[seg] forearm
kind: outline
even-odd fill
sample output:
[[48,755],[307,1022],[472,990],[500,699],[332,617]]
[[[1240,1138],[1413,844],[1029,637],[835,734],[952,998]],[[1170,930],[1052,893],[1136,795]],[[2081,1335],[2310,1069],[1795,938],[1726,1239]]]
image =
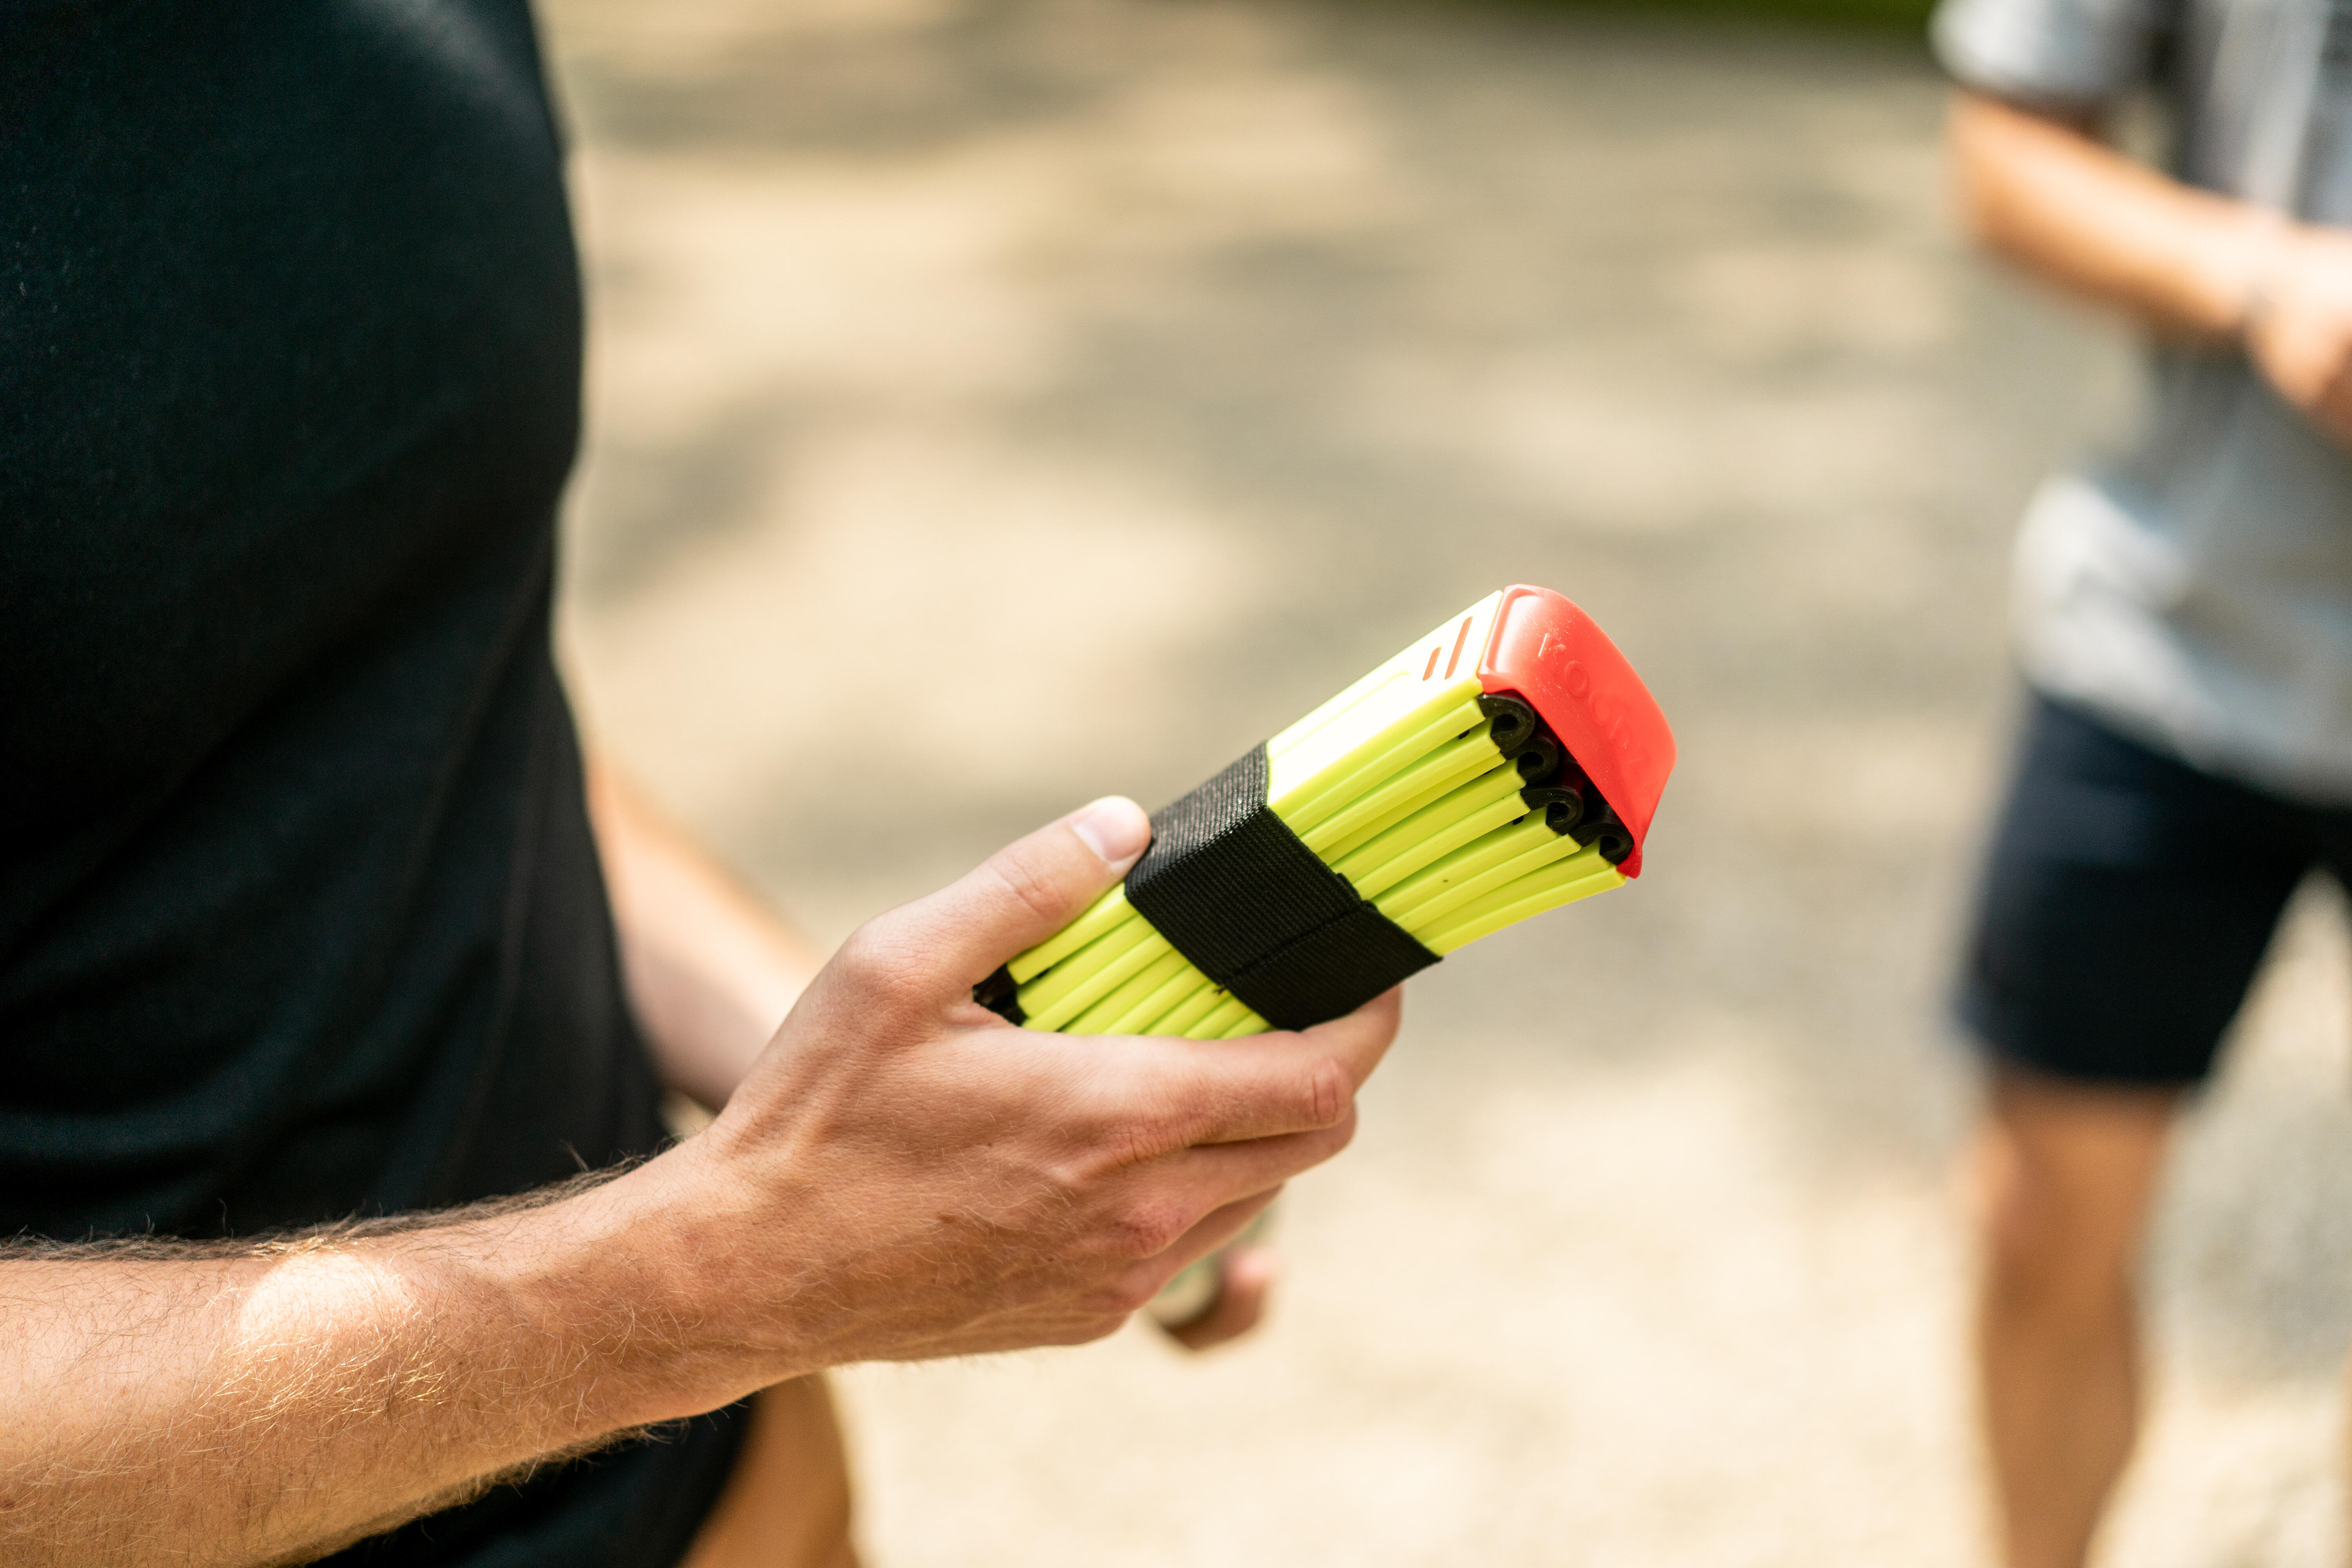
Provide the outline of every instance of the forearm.
[[549,1205],[380,1235],[328,1232],[256,1250],[172,1247],[0,1252],[0,1559],[14,1564],[241,1564],[303,1557],[452,1501],[512,1467],[720,1402],[735,1391],[717,1363],[674,1329],[685,1318],[665,1288],[676,1261],[655,1254],[662,1227],[635,1224],[627,1197],[601,1188]]
[[1979,243],[2028,271],[2079,296],[2124,310],[2158,332],[2189,337],[2224,338],[2242,331],[2258,294],[2281,222],[2273,214],[2173,181],[2101,143],[2086,124],[2027,110],[1979,94],[1961,90],[1953,99],[1948,130],[1964,219]]
[[1354,1094],[1394,1037],[1395,994],[1307,1032],[1259,1036],[1247,1052],[1150,1036],[1097,1039],[1016,1029],[971,1000],[972,982],[1066,924],[1134,866],[1150,834],[1133,802],[1106,799],[1012,845],[954,885],[868,922],[834,956],[709,1130],[612,1180],[542,1201],[386,1234],[350,1230],[240,1253],[144,1244],[132,1253],[0,1248],[0,1563],[225,1565],[297,1560],[446,1502],[506,1469],[832,1365],[1076,1342],[1112,1331],[1184,1266],[1239,1234],[1283,1183],[1339,1152],[1354,1130]]
[[610,891],[630,997],[665,1083],[714,1110],[723,1105],[820,965],[815,954],[683,832],[662,816],[607,761],[591,756],[588,777],[592,818]]

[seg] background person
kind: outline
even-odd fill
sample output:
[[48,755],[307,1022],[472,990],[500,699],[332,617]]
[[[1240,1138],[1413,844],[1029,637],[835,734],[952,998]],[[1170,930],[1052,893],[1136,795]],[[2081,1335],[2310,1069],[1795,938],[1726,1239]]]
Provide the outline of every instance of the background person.
[[[2319,4],[1947,0],[1935,26],[1939,54],[1961,84],[1948,129],[1967,221],[1983,245],[2043,279],[2132,316],[2152,339],[2147,411],[2119,453],[2045,483],[2026,514],[2014,572],[2018,643],[2032,696],[2015,780],[1997,829],[1959,1008],[1994,1064],[1979,1150],[1985,1260],[1977,1342],[2005,1555],[2014,1568],[2078,1564],[2133,1447],[2141,1402],[2134,1279],[2143,1221],[2182,1094],[2204,1079],[2290,892],[2313,867],[2352,869],[2352,13]],[[2134,163],[2100,140],[2116,105],[2142,88],[2156,94],[2170,140],[2164,173]]]
[[[1013,1031],[969,1001],[970,984],[1067,920],[1133,863],[1149,834],[1132,802],[1102,800],[1019,842],[948,890],[866,924],[817,975],[768,919],[601,771],[593,802],[548,639],[556,510],[577,445],[582,309],[555,129],[520,0],[201,7],[105,0],[0,12],[0,1558],[13,1563],[298,1562],[432,1514],[354,1554],[369,1564],[836,1563],[847,1556],[845,1485],[819,1368],[1095,1338],[1349,1137],[1354,1090],[1393,1032],[1394,1003],[1245,1054],[1163,1041],[1109,1046]],[[665,1084],[725,1109],[705,1134],[670,1149],[655,1113]],[[665,1440],[554,1464],[645,1426],[691,1418]]]

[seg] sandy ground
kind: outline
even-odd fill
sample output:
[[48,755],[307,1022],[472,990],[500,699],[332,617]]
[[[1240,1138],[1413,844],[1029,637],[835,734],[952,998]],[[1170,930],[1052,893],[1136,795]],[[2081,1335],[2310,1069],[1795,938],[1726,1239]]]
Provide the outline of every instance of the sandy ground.
[[[553,0],[548,24],[572,113],[594,324],[592,448],[574,520],[566,632],[584,704],[608,741],[821,940],[957,872],[1004,838],[1100,791],[1173,795],[1449,612],[1509,580],[1549,583],[1585,603],[1649,675],[1684,748],[1640,885],[1496,938],[1414,983],[1409,1037],[1369,1093],[1358,1147],[1293,1192],[1280,1318],[1247,1346],[1194,1362],[1139,1329],[1085,1351],[847,1376],[873,1558],[885,1568],[1150,1564],[1964,1564],[1982,1560],[1958,1339],[1967,1257],[1944,1173],[1969,1113],[1970,1077],[1939,1025],[1939,998],[2013,699],[2000,648],[2008,531],[2036,476],[2129,407],[2121,345],[1967,263],[1940,217],[1936,79],[1901,45],[1506,9],[1164,0]],[[2107,1559],[2148,1567],[2336,1562],[2338,1363],[2352,1330],[2352,1003],[2332,894],[2303,905],[2220,1087],[2191,1124],[2151,1265],[2163,1399]]]

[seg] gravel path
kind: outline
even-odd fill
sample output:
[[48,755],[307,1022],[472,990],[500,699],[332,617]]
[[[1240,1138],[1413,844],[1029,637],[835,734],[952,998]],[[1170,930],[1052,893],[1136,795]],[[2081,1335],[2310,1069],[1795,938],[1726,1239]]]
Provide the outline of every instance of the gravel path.
[[[1933,72],[1902,45],[1509,8],[1154,0],[551,0],[548,24],[572,112],[595,323],[591,449],[572,538],[566,631],[584,706],[614,747],[824,940],[1093,793],[1176,794],[1455,607],[1514,579],[1554,584],[1591,607],[1651,679],[1684,747],[1640,885],[1490,941],[1414,983],[1409,1037],[1369,1093],[1358,1147],[1291,1195],[1281,1317],[1248,1346],[1191,1362],[1139,1330],[1084,1351],[847,1376],[879,1568],[1163,1564],[1963,1565],[1981,1560],[1958,1344],[1965,1257],[1945,1177],[1971,1091],[1937,1003],[2012,700],[2000,645],[2006,536],[2036,476],[2129,405],[2121,346],[1966,262],[1942,222]],[[2352,995],[2333,893],[2305,900],[2222,1084],[2191,1126],[2152,1268],[2165,1400],[2108,1558],[2135,1567],[2336,1563],[2337,1366],[2352,1331]]]

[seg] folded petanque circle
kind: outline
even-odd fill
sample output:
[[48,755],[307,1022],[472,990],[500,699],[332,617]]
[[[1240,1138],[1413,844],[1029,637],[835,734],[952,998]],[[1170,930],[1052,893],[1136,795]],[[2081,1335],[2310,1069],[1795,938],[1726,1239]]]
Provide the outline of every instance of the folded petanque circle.
[[1314,711],[1153,816],[1154,842],[1129,875],[1069,925],[975,986],[976,998],[1018,1025],[1066,1032],[1229,1038],[1338,1017],[1472,941],[1536,914],[1621,886],[1641,873],[1643,844],[1676,753],[1671,731],[1646,687],[1609,637],[1575,604],[1549,589],[1515,584],[1451,617]]

